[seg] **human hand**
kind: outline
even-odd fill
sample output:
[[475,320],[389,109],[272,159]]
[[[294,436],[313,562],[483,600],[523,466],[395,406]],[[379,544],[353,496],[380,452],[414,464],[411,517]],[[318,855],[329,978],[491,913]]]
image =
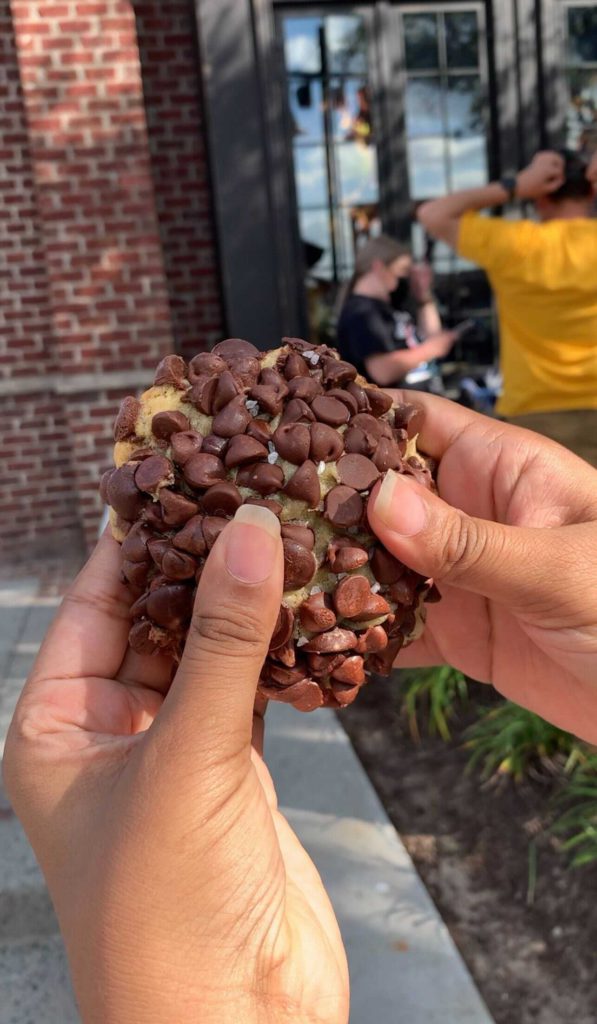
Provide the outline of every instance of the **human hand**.
[[543,151],[536,154],[530,164],[516,176],[516,197],[522,199],[536,199],[550,194],[557,190],[565,181],[565,162],[563,157],[555,151]]
[[417,303],[422,304],[433,301],[432,291],[434,276],[432,266],[427,262],[421,262],[413,265],[410,272],[409,279],[410,290]]
[[257,682],[277,616],[282,592],[283,562],[278,520],[268,510],[245,505],[217,541],[202,574],[184,657],[172,680],[171,663],[161,656],[142,656],[127,649],[130,593],[119,581],[120,546],[106,533],[71,589],[41,649],[14,716],[6,747],[4,767],[8,792],[44,871],[63,934],[84,1024],[241,1024],[295,1021],[342,1024],[348,1020],[348,979],[345,955],[334,914],[314,866],[276,806],[274,786],[261,757],[263,720],[252,716]]
[[422,637],[398,655],[397,667],[449,664],[476,679],[493,684],[502,694],[590,742],[597,742],[597,471],[549,439],[474,413],[446,400],[431,395],[396,392],[399,401],[417,401],[424,413],[419,439],[420,448],[439,460],[437,497],[407,476],[390,476],[373,492],[368,509],[370,525],[386,547],[408,566],[436,580],[444,600],[428,606],[427,625]]
[[431,347],[427,358],[442,358],[449,354],[459,337],[459,332],[456,330],[448,330],[433,335],[426,340],[425,344]]
[[597,150],[593,155],[587,168],[586,176],[589,181],[593,186],[593,187],[597,192]]

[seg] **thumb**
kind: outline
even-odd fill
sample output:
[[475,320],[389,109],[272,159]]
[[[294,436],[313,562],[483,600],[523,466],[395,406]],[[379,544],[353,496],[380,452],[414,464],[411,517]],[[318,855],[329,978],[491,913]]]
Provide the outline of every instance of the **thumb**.
[[283,558],[279,520],[268,508],[244,504],[218,538],[205,565],[199,584],[191,623],[183,657],[161,712],[155,723],[158,738],[166,738],[167,747],[181,753],[181,762],[188,767],[199,758],[201,762],[224,763],[244,754],[248,760],[250,753],[253,709],[259,676],[280,609],[283,579]]
[[[387,549],[407,566],[424,575],[527,612],[553,608],[557,598],[554,583],[562,559],[569,547],[568,558],[574,557],[572,548],[564,537],[562,528],[547,529],[515,527],[473,517],[450,505],[407,476],[390,471],[370,499],[368,517],[372,528]],[[573,532],[575,527],[567,527],[566,532]]]

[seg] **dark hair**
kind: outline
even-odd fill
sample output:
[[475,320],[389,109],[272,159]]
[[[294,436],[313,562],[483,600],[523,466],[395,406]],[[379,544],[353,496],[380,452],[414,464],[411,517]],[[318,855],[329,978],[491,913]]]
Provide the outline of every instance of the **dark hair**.
[[553,201],[558,202],[569,199],[583,200],[592,198],[593,194],[592,186],[586,175],[588,164],[586,157],[578,152],[566,149],[562,149],[557,152],[563,157],[565,164],[565,179],[563,184],[555,191],[549,194],[549,198]]
[[411,246],[407,243],[399,242],[389,236],[382,234],[369,239],[356,249],[354,271],[349,280],[344,283],[339,290],[335,304],[335,314],[337,318],[351,293],[358,279],[371,271],[375,262],[379,261],[388,266],[401,256],[411,255]]

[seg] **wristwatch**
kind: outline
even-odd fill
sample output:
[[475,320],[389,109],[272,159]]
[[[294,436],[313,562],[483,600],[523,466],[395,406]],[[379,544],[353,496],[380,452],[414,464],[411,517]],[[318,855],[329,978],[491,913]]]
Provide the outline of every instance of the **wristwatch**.
[[499,184],[508,194],[508,202],[512,201],[515,197],[516,193],[517,179],[517,174],[506,174],[500,178]]

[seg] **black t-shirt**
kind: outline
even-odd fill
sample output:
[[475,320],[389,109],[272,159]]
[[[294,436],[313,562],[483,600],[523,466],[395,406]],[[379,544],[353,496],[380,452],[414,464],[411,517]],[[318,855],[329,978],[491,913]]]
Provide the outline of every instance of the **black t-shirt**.
[[[341,357],[355,365],[360,374],[367,378],[365,362],[371,356],[388,353],[398,350],[415,347],[420,342],[412,316],[405,310],[396,311],[391,304],[382,300],[362,295],[350,294],[341,311],[337,327],[337,344]],[[433,370],[426,364],[422,364],[417,370],[408,374],[401,383],[408,383],[411,376],[419,385],[433,376]]]

